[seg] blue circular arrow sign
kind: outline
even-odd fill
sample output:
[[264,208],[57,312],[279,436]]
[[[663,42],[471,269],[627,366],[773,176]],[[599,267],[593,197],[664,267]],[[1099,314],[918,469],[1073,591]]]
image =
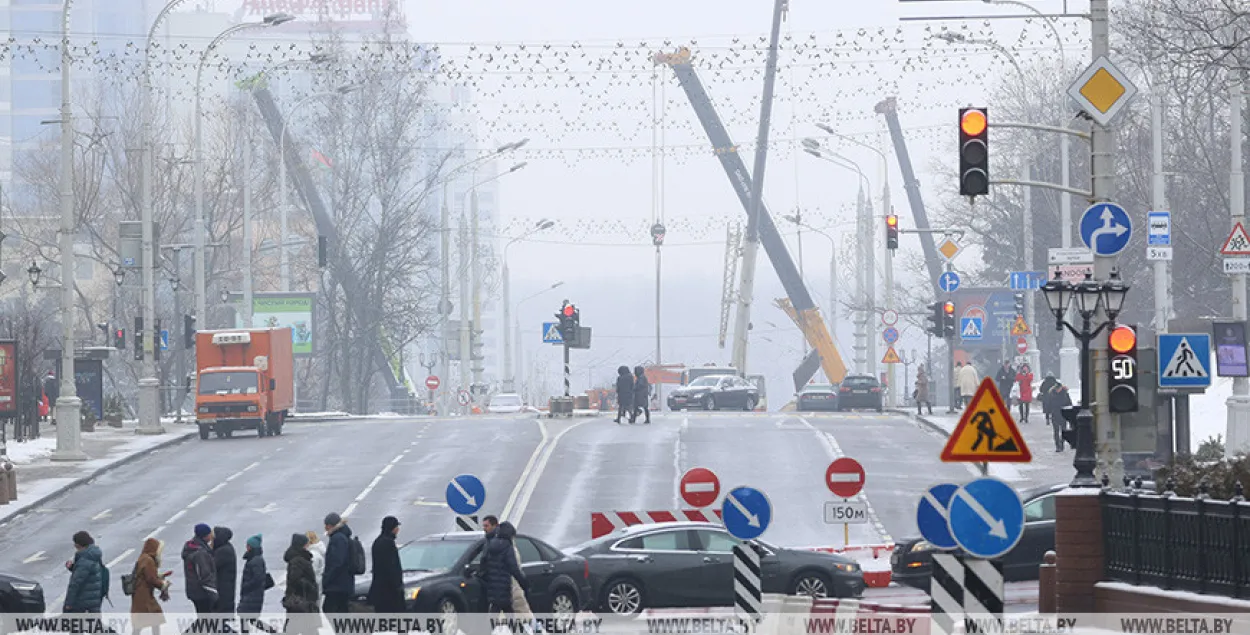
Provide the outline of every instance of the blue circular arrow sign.
[[448,506],[458,515],[470,515],[475,513],[483,507],[485,498],[485,487],[478,477],[468,474],[462,474],[452,479],[446,489],[446,498]]
[[722,504],[722,516],[723,524],[730,534],[741,540],[752,540],[762,535],[771,522],[771,503],[764,493],[753,488],[743,486],[731,490],[724,498]]
[[1091,206],[1082,214],[1079,224],[1079,230],[1082,242],[1099,256],[1114,256],[1126,248],[1132,236],[1132,222],[1126,211],[1119,205],[1112,203],[1098,203]]
[[955,540],[969,555],[989,559],[996,558],[1010,551],[1020,540],[1024,526],[1024,514],[1022,501],[1016,491],[1003,481],[993,478],[980,478],[956,490],[949,503],[948,522],[950,532]]
[[960,275],[952,271],[946,271],[939,278],[939,285],[946,293],[952,293],[958,289],[961,283]]
[[949,505],[959,487],[953,484],[945,483],[930,487],[918,502],[916,521],[923,538],[939,549],[952,549],[959,546],[950,532],[947,518]]

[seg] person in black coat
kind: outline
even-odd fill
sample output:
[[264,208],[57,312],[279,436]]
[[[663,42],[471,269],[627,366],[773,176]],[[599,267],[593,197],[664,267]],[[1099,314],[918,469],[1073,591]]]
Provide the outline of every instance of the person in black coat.
[[637,416],[641,413],[645,413],[645,424],[651,424],[651,418],[649,406],[650,400],[650,386],[648,380],[645,375],[645,369],[641,366],[636,366],[634,370],[634,409],[631,414],[630,424],[635,423]]
[[618,413],[613,422],[620,424],[625,417],[633,414],[634,392],[634,379],[628,367],[623,365],[618,368],[618,375],[616,383],[616,387],[618,404]]
[[388,516],[381,522],[381,532],[372,544],[371,553],[373,566],[371,583],[368,598],[376,613],[400,613],[405,611],[404,585],[402,564],[397,549],[397,536],[401,523],[394,516]]
[[273,586],[263,557],[262,536],[258,534],[247,539],[243,557],[244,563],[239,589],[239,597],[237,609],[240,619],[242,633],[248,633],[252,624],[265,632],[272,632],[262,623],[258,621],[259,615],[263,612],[265,591]]
[[218,526],[213,529],[212,554],[215,566],[218,595],[214,609],[215,613],[230,615],[235,614],[236,600],[236,589],[238,572],[236,551],[230,541],[234,535],[229,527]]
[[287,564],[285,594],[282,603],[290,621],[286,633],[290,635],[301,634],[317,634],[320,622],[317,603],[320,591],[312,561],[312,553],[308,550],[309,540],[305,534],[294,533],[290,545],[282,557]]
[[[515,526],[506,521],[499,524],[492,537],[488,537],[480,567],[485,586],[489,614],[494,615],[500,612],[511,614],[513,610],[512,603],[512,581],[514,577],[524,591],[528,591],[529,583],[521,569],[513,545],[513,538],[516,534]],[[622,367],[627,374],[629,368]]]
[[1044,418],[1047,423],[1050,423],[1052,415],[1057,416],[1061,416],[1052,409],[1053,401],[1051,392],[1054,387],[1059,384],[1053,373],[1047,373],[1039,386],[1038,391],[1039,399],[1042,405]]

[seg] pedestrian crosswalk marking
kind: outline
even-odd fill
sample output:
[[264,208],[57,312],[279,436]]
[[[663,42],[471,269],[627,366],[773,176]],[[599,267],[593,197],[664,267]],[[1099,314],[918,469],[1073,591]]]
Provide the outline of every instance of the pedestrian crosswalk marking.
[[1162,373],[1162,377],[1188,377],[1203,378],[1208,377],[1208,373],[1186,338],[1181,338],[1170,360]]

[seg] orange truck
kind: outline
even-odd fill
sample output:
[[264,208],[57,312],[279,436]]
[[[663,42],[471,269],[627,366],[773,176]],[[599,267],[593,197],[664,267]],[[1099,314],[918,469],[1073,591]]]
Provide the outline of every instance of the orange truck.
[[292,330],[288,326],[283,328],[201,331],[196,333],[196,415],[201,439],[208,439],[211,432],[219,438],[229,438],[235,430],[256,430],[259,437],[279,435],[288,412],[293,406],[294,387]]

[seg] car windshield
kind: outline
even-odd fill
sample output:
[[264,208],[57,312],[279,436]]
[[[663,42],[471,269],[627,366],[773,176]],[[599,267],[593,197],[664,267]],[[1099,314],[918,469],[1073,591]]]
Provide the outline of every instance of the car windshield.
[[258,390],[258,380],[257,373],[248,371],[233,371],[229,372],[223,372],[203,373],[199,375],[199,395],[225,394],[255,394]]
[[832,385],[824,384],[816,384],[807,386],[803,390],[803,392],[828,392],[832,391],[833,387]]
[[720,376],[704,376],[695,380],[689,384],[692,387],[705,387],[716,386],[720,380]]
[[512,394],[508,395],[498,395],[492,398],[490,405],[495,407],[504,406],[518,406],[522,405],[522,399],[517,395]]
[[404,571],[431,571],[438,572],[450,570],[473,542],[461,540],[427,540],[410,543],[399,549],[401,564]]

